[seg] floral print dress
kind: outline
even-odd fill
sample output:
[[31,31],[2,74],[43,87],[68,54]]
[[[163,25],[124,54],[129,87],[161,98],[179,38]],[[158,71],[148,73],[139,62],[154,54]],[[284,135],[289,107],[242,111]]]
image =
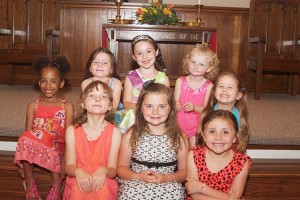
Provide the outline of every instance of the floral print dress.
[[61,170],[60,164],[63,156],[65,144],[64,140],[65,128],[65,112],[64,107],[65,99],[61,106],[45,106],[39,105],[40,100],[39,98],[36,102],[35,114],[32,129],[27,131],[23,132],[19,139],[17,144],[15,158],[14,163],[15,163],[21,166],[21,161],[23,160],[36,164],[53,172],[59,173]]

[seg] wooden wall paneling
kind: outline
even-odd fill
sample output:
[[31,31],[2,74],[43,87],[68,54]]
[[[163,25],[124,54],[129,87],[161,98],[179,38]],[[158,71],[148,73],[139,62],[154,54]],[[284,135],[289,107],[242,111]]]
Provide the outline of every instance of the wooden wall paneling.
[[26,44],[27,40],[27,33],[26,35],[27,29],[27,7],[28,1],[16,0],[12,0],[14,1],[8,1],[8,7],[9,11],[8,19],[8,23],[10,27],[13,31],[20,31],[20,32],[19,36],[13,33],[12,37],[12,41],[10,41],[10,46],[16,45],[21,44],[19,45]]
[[[61,28],[63,36],[61,36],[61,52],[68,57],[72,65],[72,69],[68,76],[71,80],[77,76],[76,80],[84,77],[84,68],[90,52],[94,49],[101,45],[102,28],[102,24],[107,23],[109,19],[114,19],[116,14],[116,8],[115,3],[105,2],[70,0],[66,0],[62,2],[62,19]],[[245,68],[246,64],[245,60],[247,51],[246,52],[247,40],[248,18],[249,10],[237,8],[226,8],[204,7],[201,11],[201,15],[205,22],[205,26],[210,27],[217,28],[218,33],[217,38],[217,52],[221,61],[221,66],[223,70],[228,70],[240,73],[240,71],[245,72],[240,68]],[[189,52],[192,46],[186,49],[181,47],[172,46],[172,51],[163,56],[167,63],[169,75],[175,78],[181,75],[182,69],[174,68],[171,57],[179,54],[183,57]],[[130,62],[132,61],[130,44],[119,44],[119,51],[124,52],[118,57],[120,67],[119,71],[123,77],[130,68]],[[179,17],[186,21],[195,21],[197,14],[196,6],[184,6],[176,5],[176,9]],[[72,19],[77,12],[85,13],[81,10],[88,10],[88,13],[95,13],[93,21],[96,27],[83,25],[84,21],[77,21],[74,25]],[[124,3],[121,7],[121,14],[122,18],[131,19],[135,17],[134,13],[140,4],[128,3]],[[86,40],[77,37],[84,36],[76,31],[94,33]],[[80,53],[79,57],[75,55],[79,48]],[[165,45],[161,45],[161,49],[165,49]],[[234,30],[240,25],[239,30]],[[242,77],[246,77],[243,72]],[[76,86],[81,83],[75,83]],[[232,60],[231,56],[235,56]],[[80,17],[85,19],[85,16]],[[97,12],[99,17],[97,19]]]
[[[50,29],[59,28],[60,10],[60,0],[47,1],[43,0],[3,0],[1,5],[5,7],[4,9],[6,14],[4,18],[5,23],[0,28],[11,30],[12,34],[0,37],[4,41],[0,46],[0,59],[3,64],[4,70],[1,70],[6,73],[0,75],[1,83],[12,84],[34,84],[36,81],[36,74],[30,67],[33,61],[40,56],[46,56],[46,50],[47,52],[45,34],[46,29]],[[10,77],[8,81],[6,77]]]
[[[299,45],[298,43],[298,48],[295,48],[294,43],[295,39],[299,38],[300,31],[299,27],[300,15],[296,12],[294,12],[294,8],[290,5],[296,2],[295,0],[285,1],[284,6],[281,7],[278,2],[274,1],[251,1],[250,6],[250,16],[249,37],[258,36],[266,38],[266,47],[265,52],[269,53],[270,55],[277,56],[280,54],[287,57],[291,56],[296,55],[296,58],[300,59],[300,54]],[[286,83],[292,80],[289,80],[287,75],[280,75],[276,74],[269,74],[263,75],[262,80],[262,92],[290,93],[291,88],[287,87],[291,85]],[[255,78],[254,73],[249,72],[249,88],[252,89],[254,88]],[[249,55],[255,55],[257,50],[255,45],[249,45]],[[295,20],[298,25],[296,31],[294,31]],[[300,83],[298,81],[298,94],[299,92]],[[265,34],[268,26],[269,28],[267,34]],[[283,26],[280,25],[283,20]],[[299,9],[299,2],[298,4],[298,11]],[[282,30],[280,31],[273,31],[275,30]]]
[[27,35],[28,39],[27,44],[36,45],[43,45],[43,39],[42,37],[44,36],[42,31],[44,30],[44,23],[43,25],[44,19],[44,12],[43,3],[39,0],[29,0],[27,4],[28,14],[27,12],[28,17],[27,21],[28,25]]
[[[0,21],[0,28],[2,29],[6,29],[7,27],[7,16],[8,18],[7,13],[8,13],[7,10],[7,2],[5,1],[0,1],[0,19],[3,19],[1,20]],[[7,46],[7,37],[9,36],[3,36],[5,35],[1,36],[0,37],[0,49],[6,48]]]

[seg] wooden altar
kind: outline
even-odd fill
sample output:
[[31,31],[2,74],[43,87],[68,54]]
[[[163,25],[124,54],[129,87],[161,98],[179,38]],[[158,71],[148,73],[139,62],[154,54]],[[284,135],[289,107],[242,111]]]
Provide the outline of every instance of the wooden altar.
[[[130,43],[133,38],[138,35],[145,34],[151,36],[158,44],[162,52],[163,58],[166,64],[167,68],[167,72],[172,80],[172,76],[178,76],[178,74],[181,74],[181,68],[182,60],[189,51],[193,48],[196,43],[209,43],[213,35],[216,31],[216,28],[198,27],[185,26],[153,25],[144,25],[122,24],[103,24],[102,26],[107,34],[103,38],[102,44],[107,47],[113,52],[117,59],[119,65],[122,66],[118,69],[122,69],[125,71],[120,71],[121,76],[122,75],[132,69],[132,52],[131,48]],[[108,41],[108,44],[105,42]],[[213,48],[215,49],[215,45]]]

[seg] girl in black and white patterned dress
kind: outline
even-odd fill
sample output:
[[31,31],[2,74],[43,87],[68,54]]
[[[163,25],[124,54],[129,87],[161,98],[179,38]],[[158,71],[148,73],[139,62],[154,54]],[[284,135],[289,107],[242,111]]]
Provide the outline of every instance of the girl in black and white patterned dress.
[[144,86],[138,100],[136,111],[136,119],[135,124],[124,136],[121,145],[118,164],[117,174],[119,178],[119,186],[118,199],[131,200],[137,199],[150,200],[176,200],[185,198],[185,190],[182,184],[185,180],[186,176],[186,160],[188,149],[188,144],[186,139],[182,134],[177,125],[176,118],[175,101],[171,89],[161,84],[155,83],[151,83]]

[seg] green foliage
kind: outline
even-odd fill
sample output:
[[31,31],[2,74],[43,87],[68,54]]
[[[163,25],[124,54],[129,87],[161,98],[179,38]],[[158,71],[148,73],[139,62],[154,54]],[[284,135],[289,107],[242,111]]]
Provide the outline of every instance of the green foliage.
[[177,25],[179,21],[179,19],[177,15],[173,5],[169,5],[158,3],[158,0],[154,3],[153,0],[150,5],[143,5],[136,11],[136,15],[140,24],[154,24],[173,25]]

